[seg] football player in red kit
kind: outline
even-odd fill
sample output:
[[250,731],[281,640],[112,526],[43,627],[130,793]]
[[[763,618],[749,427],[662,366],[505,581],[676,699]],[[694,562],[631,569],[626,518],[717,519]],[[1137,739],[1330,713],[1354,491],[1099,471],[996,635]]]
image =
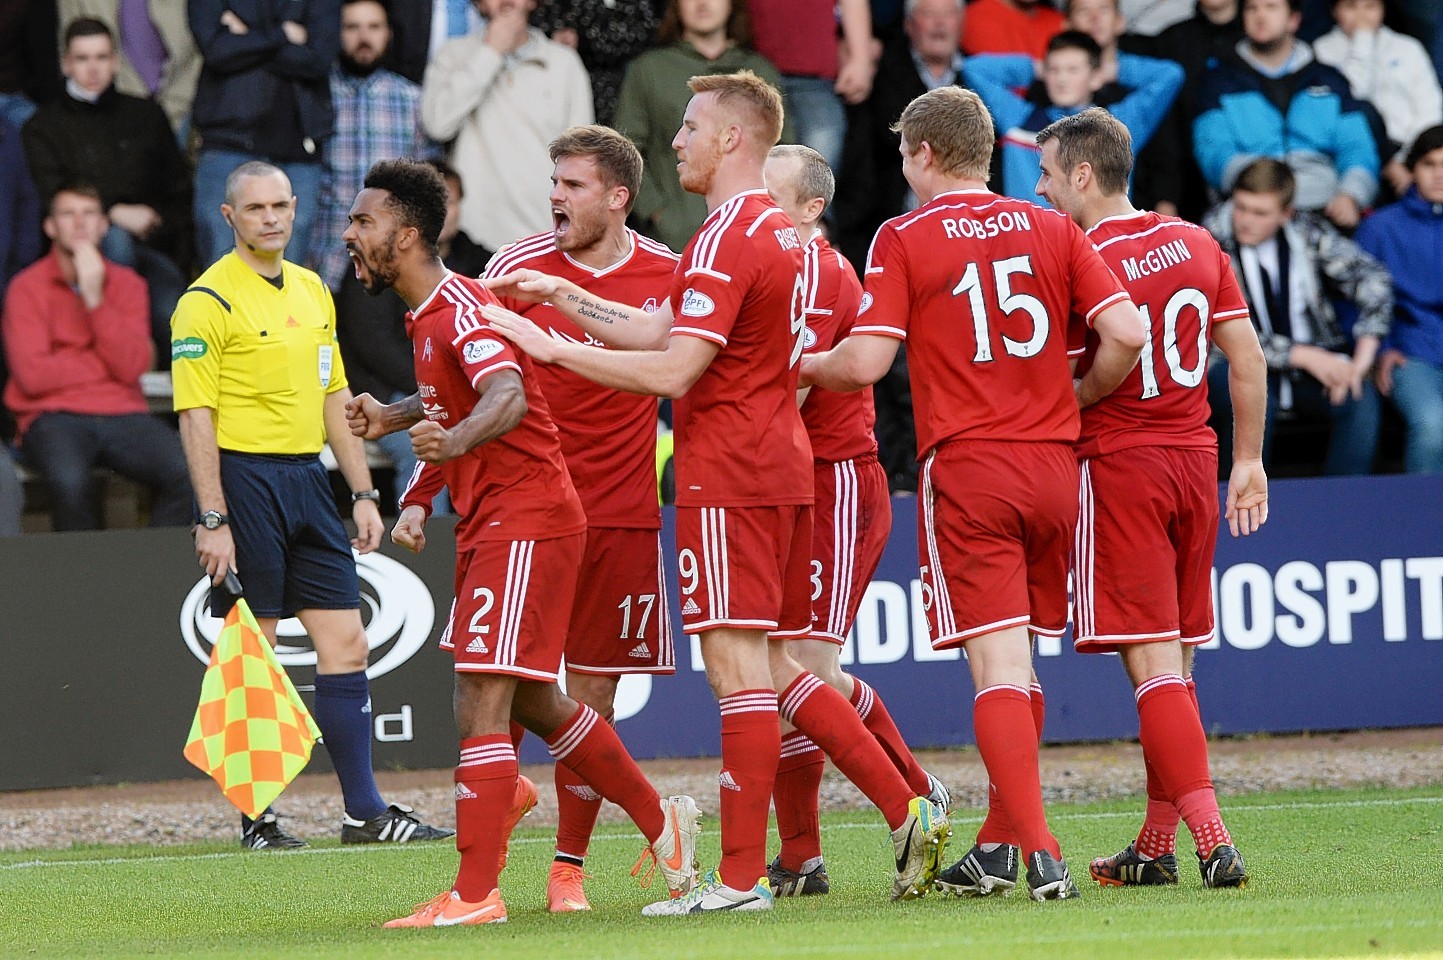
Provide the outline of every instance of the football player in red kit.
[[[416,927],[505,922],[507,909],[497,887],[509,832],[517,819],[518,771],[510,724],[515,721],[544,738],[554,757],[601,794],[622,806],[642,830],[674,896],[693,887],[698,808],[690,797],[659,798],[609,726],[594,710],[561,694],[556,685],[585,539],[586,519],[565,465],[557,432],[528,360],[488,327],[479,310],[496,299],[477,281],[458,277],[444,268],[436,244],[445,215],[446,187],[429,165],[397,159],[373,166],[354,204],[344,238],[360,281],[373,294],[392,287],[409,307],[408,332],[413,340],[418,393],[388,406],[363,393],[346,406],[353,433],[366,439],[408,428],[416,454],[449,489],[458,514],[456,599],[441,643],[456,659],[455,714],[461,738],[456,778],[458,877],[451,888],[386,926]],[[424,546],[425,504],[406,503],[392,538],[413,550]]]
[[[815,503],[811,568],[812,631],[788,643],[793,659],[848,698],[912,790],[949,809],[950,794],[916,762],[877,691],[842,669],[840,655],[867,588],[879,564],[891,527],[891,504],[886,475],[877,458],[872,389],[840,394],[815,387],[798,395],[813,454]],[[803,145],[780,145],[771,149],[764,169],[769,193],[796,225],[804,247],[803,356],[830,349],[850,332],[863,293],[853,266],[822,235],[819,225],[836,189],[833,175],[821,153]],[[781,757],[773,796],[782,848],[767,869],[772,890],[778,896],[821,894],[830,890],[822,855],[818,811],[819,790],[825,758],[819,747],[784,721]]]
[[[985,189],[993,142],[991,116],[974,92],[946,86],[921,95],[904,110],[898,124],[904,175],[923,205],[882,225],[868,255],[863,303],[851,335],[831,351],[803,360],[802,383],[837,390],[854,390],[876,381],[888,370],[902,340],[906,339],[923,470],[919,502],[919,549],[924,606],[934,648],[964,647],[976,688],[973,712],[976,739],[991,781],[1025,855],[1030,896],[1038,900],[1071,898],[1077,892],[1043,811],[1032,703],[1031,633],[1059,637],[1067,624],[1067,558],[1077,519],[1078,470],[1072,448],[1079,431],[1078,407],[1109,393],[1135,364],[1144,339],[1138,312],[1079,229],[1063,215]],[[1102,342],[1090,373],[1074,386],[1069,365],[1067,326],[1073,316],[1096,331]]]
[[[557,365],[537,364],[533,370],[559,432],[562,451],[587,517],[587,537],[565,649],[567,694],[612,721],[618,681],[624,674],[672,674],[676,666],[661,560],[655,470],[657,398],[605,388]],[[678,257],[671,249],[626,227],[626,219],[642,182],[642,157],[630,139],[609,128],[594,125],[571,128],[551,143],[553,230],[513,242],[496,255],[486,269],[487,278],[526,268],[566,278],[603,297],[653,312],[667,298]],[[583,887],[584,861],[603,798],[562,763],[555,766],[559,818],[556,851],[548,883],[548,908],[555,913],[590,909]],[[502,295],[501,303],[553,336],[578,342],[597,341],[551,306]]]
[[487,307],[487,320],[531,354],[613,388],[676,398],[677,541],[683,628],[698,637],[722,721],[722,865],[692,896],[648,906],[648,916],[772,908],[765,858],[767,818],[780,749],[778,713],[815,741],[888,817],[898,866],[893,897],[919,897],[930,887],[949,828],[942,810],[910,790],[845,698],[796,663],[779,641],[811,633],[810,568],[813,490],[811,452],[796,401],[796,365],[802,349],[802,246],[795,227],[766,193],[762,166],[782,127],[781,95],[755,75],[747,72],[691,78],[693,97],[674,141],[683,188],[706,196],[710,213],[682,256],[666,304],[653,314],[600,298],[560,278],[523,270],[487,282],[503,294],[546,301],[620,351],[558,341],[508,310]]
[[[1125,287],[1150,326],[1139,364],[1113,393],[1082,411],[1080,515],[1073,556],[1075,645],[1081,652],[1117,652],[1133,684],[1147,774],[1148,810],[1139,838],[1120,853],[1091,862],[1091,875],[1105,885],[1177,884],[1176,835],[1180,817],[1195,839],[1204,885],[1239,888],[1247,881],[1247,871],[1220,814],[1209,772],[1207,746],[1190,677],[1193,648],[1213,638],[1212,568],[1218,528],[1217,437],[1210,428],[1206,368],[1210,342],[1227,356],[1235,423],[1233,467],[1228,486],[1226,517],[1233,535],[1250,533],[1267,519],[1267,480],[1261,460],[1266,398],[1266,363],[1229,258],[1207,231],[1186,221],[1132,208],[1127,191],[1134,156],[1127,127],[1103,109],[1091,109],[1052,124],[1039,134],[1043,169],[1036,190],[1077,223]],[[1090,362],[1095,344],[1090,337],[1080,371]]]

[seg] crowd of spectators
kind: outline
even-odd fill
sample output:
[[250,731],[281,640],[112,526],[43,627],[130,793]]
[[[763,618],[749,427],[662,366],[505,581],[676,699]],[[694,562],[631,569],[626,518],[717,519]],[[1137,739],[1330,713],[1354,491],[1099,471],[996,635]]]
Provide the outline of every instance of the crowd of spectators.
[[[413,389],[398,300],[363,296],[338,239],[352,198],[372,162],[402,155],[437,162],[453,192],[445,255],[454,269],[474,274],[508,241],[550,228],[547,144],[567,127],[599,120],[637,142],[647,163],[633,225],[679,250],[705,216],[701,200],[679,189],[670,145],[688,98],[687,77],[750,68],[782,90],[789,118],[783,139],[816,147],[835,168],[839,189],[825,229],[860,271],[878,225],[917,206],[905,182],[892,124],[913,96],[948,83],[975,88],[993,112],[1001,145],[992,178],[997,192],[1033,199],[1041,126],[1096,104],[1127,122],[1138,154],[1132,187],[1136,204],[1204,223],[1230,251],[1266,347],[1272,378],[1269,437],[1293,423],[1312,423],[1319,468],[1337,474],[1377,470],[1380,432],[1397,410],[1408,472],[1443,472],[1443,114],[1443,23],[1430,0],[1117,0],[735,0],[67,0],[6,0],[0,4],[0,314],[10,378],[0,415],[0,536],[17,529],[21,469],[40,477],[58,530],[97,526],[93,468],[137,472],[89,420],[138,415],[140,373],[169,364],[169,315],[186,284],[226,251],[231,236],[220,211],[226,174],[244,160],[265,159],[286,171],[300,200],[289,258],[317,270],[335,295],[346,361],[379,397]],[[895,490],[916,488],[905,351],[877,389],[879,442]],[[168,456],[148,455],[152,523],[185,522],[172,505],[190,495],[182,477],[161,476]],[[37,439],[36,424],[55,417],[87,418],[88,446],[71,445],[63,470]],[[92,409],[95,391],[72,386],[109,381],[106,409]],[[1218,429],[1227,432],[1226,390],[1213,389]],[[407,451],[390,452],[404,471]]]

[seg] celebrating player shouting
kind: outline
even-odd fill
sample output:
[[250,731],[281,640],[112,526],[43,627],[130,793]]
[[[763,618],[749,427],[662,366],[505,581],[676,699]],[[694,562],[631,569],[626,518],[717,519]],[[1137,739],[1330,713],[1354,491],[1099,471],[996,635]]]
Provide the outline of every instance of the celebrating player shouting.
[[1205,886],[1240,887],[1248,880],[1244,864],[1221,818],[1208,766],[1207,744],[1190,678],[1193,648],[1214,636],[1211,578],[1218,523],[1216,435],[1209,429],[1206,366],[1210,340],[1227,356],[1234,417],[1234,464],[1228,484],[1226,517],[1233,535],[1252,533],[1267,518],[1267,479],[1261,461],[1266,402],[1266,363],[1228,257],[1205,230],[1186,221],[1134,209],[1126,196],[1134,156],[1127,127],[1104,110],[1092,109],[1052,124],[1040,133],[1042,172],[1036,191],[1074,219],[1125,286],[1151,327],[1139,364],[1116,391],[1082,412],[1080,517],[1074,550],[1075,646],[1082,652],[1118,652],[1134,688],[1147,776],[1147,815],[1138,839],[1120,853],[1091,862],[1091,875],[1103,885],[1177,884],[1176,835],[1180,817],[1194,837]]
[[722,713],[722,858],[720,869],[689,897],[648,906],[647,915],[771,908],[765,857],[767,814],[779,757],[778,692],[781,715],[817,743],[882,810],[892,828],[899,867],[893,896],[918,896],[930,885],[947,831],[945,813],[914,795],[843,697],[793,661],[780,640],[810,634],[811,452],[796,402],[796,364],[803,345],[801,243],[795,227],[766,194],[762,166],[783,125],[780,95],[752,73],[692,77],[693,96],[674,142],[683,188],[705,196],[711,213],[684,253],[666,304],[654,314],[601,299],[565,280],[522,270],[487,282],[501,292],[548,302],[594,333],[600,328],[616,351],[557,341],[513,313],[487,306],[484,316],[531,354],[614,388],[678,398],[676,410],[679,560],[685,629],[699,635],[708,676]]
[[[622,806],[642,830],[674,895],[687,892],[694,883],[696,807],[690,797],[659,798],[608,724],[592,709],[561,694],[556,684],[585,538],[585,517],[565,466],[555,428],[527,360],[489,329],[478,311],[495,298],[477,281],[455,277],[440,262],[437,245],[446,207],[446,185],[431,166],[398,159],[373,166],[353,206],[344,238],[362,284],[373,294],[392,286],[410,308],[407,325],[414,344],[418,394],[386,407],[364,393],[346,406],[354,434],[368,438],[409,427],[418,460],[440,464],[458,514],[456,598],[442,644],[453,650],[456,673],[455,717],[462,737],[456,794],[460,870],[454,886],[388,926],[409,927],[504,922],[507,913],[497,883],[510,828],[516,823],[518,770],[508,723],[513,719],[545,739],[553,755],[601,794]],[[425,507],[405,505],[392,537],[405,547],[422,548]]]
[[[869,252],[863,307],[850,337],[831,351],[803,361],[802,381],[833,390],[856,390],[882,377],[905,338],[917,412],[918,447],[923,459],[919,544],[924,603],[934,648],[965,647],[977,692],[973,717],[979,751],[1028,860],[1027,879],[1033,899],[1063,899],[1077,894],[1042,809],[1036,733],[1028,690],[1032,677],[1030,632],[1058,637],[1067,621],[1067,557],[1077,517],[1078,470],[1071,446],[1079,432],[1078,403],[1089,404],[1116,387],[1136,361],[1144,339],[1138,313],[1078,228],[1058,213],[990,193],[985,188],[992,147],[992,118],[974,92],[944,86],[909,103],[897,124],[904,174],[923,207],[883,224]],[[1070,316],[1084,317],[1101,338],[1096,363],[1074,391],[1067,354],[1066,324]]]
[[[563,455],[587,517],[587,537],[565,649],[567,694],[611,721],[619,676],[631,673],[672,674],[676,667],[661,564],[655,470],[657,398],[606,388],[557,365],[538,364],[533,371],[558,429]],[[486,276],[501,276],[520,268],[562,276],[602,297],[653,312],[667,297],[678,258],[669,248],[627,229],[625,223],[642,180],[642,157],[630,139],[604,126],[571,127],[549,145],[554,167],[551,200],[555,230],[516,241],[491,260]],[[548,906],[553,913],[590,909],[583,888],[583,863],[603,798],[564,764],[554,766],[559,815],[556,852],[548,884]],[[555,308],[504,296],[501,302],[551,335],[578,342],[596,342]]]
[[[947,808],[951,805],[946,789],[918,765],[879,696],[867,683],[841,670],[840,655],[868,585],[879,563],[891,528],[891,505],[886,476],[878,459],[872,389],[842,394],[815,388],[807,391],[800,407],[813,452],[815,502],[812,554],[812,631],[789,642],[788,650],[797,662],[846,696],[912,790]],[[764,168],[769,194],[797,226],[803,245],[805,282],[803,356],[831,348],[850,332],[863,294],[854,269],[821,235],[819,223],[835,192],[833,173],[820,153],[803,145],[773,146]],[[825,760],[821,750],[802,733],[785,724],[774,801],[783,848],[767,869],[773,893],[780,896],[828,893],[829,881],[822,858],[818,811],[819,789]]]

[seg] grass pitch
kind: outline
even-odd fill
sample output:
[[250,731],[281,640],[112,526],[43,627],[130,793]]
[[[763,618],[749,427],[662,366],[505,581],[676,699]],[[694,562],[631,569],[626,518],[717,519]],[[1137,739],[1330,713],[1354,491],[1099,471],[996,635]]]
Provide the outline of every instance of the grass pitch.
[[[457,854],[449,845],[348,849],[323,842],[298,853],[248,853],[232,847],[94,847],[0,855],[0,957],[36,957],[419,958],[722,958],[865,957],[997,960],[1012,957],[1443,957],[1443,793],[1434,790],[1262,794],[1224,801],[1224,813],[1254,878],[1245,891],[1202,890],[1184,830],[1179,848],[1183,882],[1176,888],[1102,889],[1085,878],[1088,858],[1117,851],[1136,834],[1140,803],[1050,807],[1050,819],[1084,895],[1079,902],[1032,904],[1021,889],[1006,899],[960,900],[933,893],[920,902],[889,902],[891,849],[884,824],[876,813],[835,814],[824,818],[824,845],[834,893],[826,897],[780,901],[772,914],[645,919],[638,912],[654,896],[637,888],[627,873],[642,842],[634,832],[607,828],[596,838],[588,864],[593,912],[553,917],[544,911],[544,883],[551,851],[549,830],[519,830],[502,886],[511,917],[507,925],[428,931],[383,931],[377,926],[450,885]],[[967,849],[978,822],[974,811],[958,810],[948,863]],[[719,852],[715,817],[706,817],[701,854],[704,869],[715,865]]]

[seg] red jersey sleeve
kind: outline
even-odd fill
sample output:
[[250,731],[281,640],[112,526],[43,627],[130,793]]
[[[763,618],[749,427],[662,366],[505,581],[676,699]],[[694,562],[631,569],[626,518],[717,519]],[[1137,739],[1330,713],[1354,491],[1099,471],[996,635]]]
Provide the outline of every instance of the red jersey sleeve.
[[[1071,238],[1072,312],[1081,317],[1089,328],[1098,313],[1115,303],[1130,299],[1120,283],[1102,258],[1079,228],[1067,220]],[[1070,356],[1074,345],[1069,332],[1068,344]]]
[[1220,264],[1219,269],[1219,283],[1212,319],[1214,323],[1237,319],[1249,319],[1250,312],[1233,270],[1231,258],[1226,252],[1219,249]]
[[908,266],[905,250],[896,231],[885,223],[874,239],[867,258],[864,291],[851,333],[883,335],[906,340],[911,307],[909,292]]
[[457,361],[467,380],[479,395],[482,391],[482,382],[486,377],[503,369],[509,369],[521,374],[522,370],[513,348],[490,327],[471,316],[459,318],[456,323],[456,336],[450,344]]
[[[703,226],[684,252],[681,269],[676,274],[670,293],[674,319],[670,334],[702,338],[725,348],[741,309],[744,296],[750,286],[749,277],[741,275],[749,270],[754,258],[748,255],[744,245],[751,233],[764,228],[772,217],[770,212],[757,219],[745,236],[739,230],[727,230],[733,219],[727,216],[718,217]],[[786,219],[777,208],[774,213]]]
[[420,506],[427,516],[431,515],[434,498],[445,486],[445,479],[442,469],[437,465],[418,460],[416,466],[399,500],[398,506],[403,510],[409,506]]

